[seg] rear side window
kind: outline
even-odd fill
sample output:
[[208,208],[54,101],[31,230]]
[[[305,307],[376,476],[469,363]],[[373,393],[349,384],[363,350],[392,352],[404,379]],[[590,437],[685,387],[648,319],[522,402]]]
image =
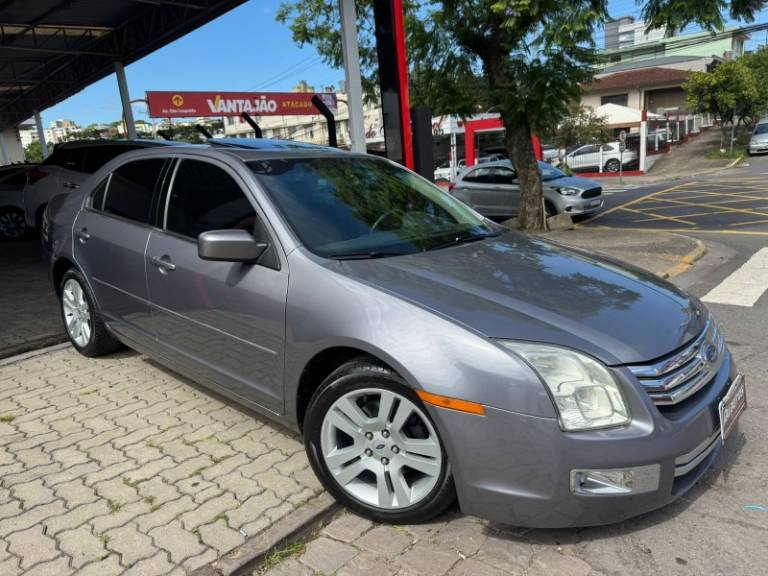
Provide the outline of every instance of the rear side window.
[[58,166],[66,169],[81,172],[83,169],[83,163],[85,155],[85,147],[65,148],[57,147],[51,155],[46,158],[42,163],[44,165]]
[[166,230],[195,239],[200,233],[211,230],[230,229],[243,229],[253,233],[256,220],[256,214],[251,204],[238,184],[226,171],[210,163],[193,160],[183,160],[178,167],[168,202]]
[[96,210],[103,210],[103,206],[107,185],[109,181],[109,176],[99,183],[91,194],[90,207]]
[[83,167],[83,171],[92,174],[108,162],[119,155],[138,148],[137,146],[123,145],[111,144],[113,145],[105,145],[89,147],[85,149],[85,154]]
[[149,222],[154,191],[166,159],[147,159],[133,161],[123,165],[113,172],[106,193],[103,208],[104,212],[132,220],[144,224]]

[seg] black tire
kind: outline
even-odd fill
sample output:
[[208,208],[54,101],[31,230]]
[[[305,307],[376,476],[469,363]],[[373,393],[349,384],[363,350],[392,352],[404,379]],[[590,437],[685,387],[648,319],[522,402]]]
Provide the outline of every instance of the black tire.
[[11,207],[0,208],[0,238],[11,239],[15,239],[23,237],[27,231],[24,211],[20,209]]
[[545,200],[545,213],[546,217],[550,217],[554,216],[558,214],[558,212],[555,206],[551,201]]
[[370,388],[379,388],[398,393],[420,407],[436,431],[436,427],[418,397],[397,374],[386,367],[368,358],[361,358],[346,363],[329,375],[315,392],[307,408],[304,424],[304,441],[309,460],[316,474],[328,491],[339,502],[360,515],[377,522],[400,524],[426,522],[443,512],[455,501],[456,495],[450,467],[443,443],[440,441],[442,452],[442,466],[435,486],[428,495],[411,507],[391,510],[374,507],[351,496],[342,489],[331,474],[321,454],[321,429],[325,414],[338,398],[357,389]]
[[[64,273],[59,286],[58,293],[63,324],[70,342],[77,351],[87,357],[94,357],[114,352],[123,346],[114,338],[108,331],[88,285],[79,271],[71,268]],[[62,301],[64,287],[68,280],[75,280],[81,287],[86,301],[90,310],[90,319],[89,323],[91,330],[90,338],[85,346],[81,346],[72,338],[67,329]]]
[[621,165],[619,160],[614,158],[615,159],[609,159],[605,164],[604,169],[606,172],[617,173],[619,172]]

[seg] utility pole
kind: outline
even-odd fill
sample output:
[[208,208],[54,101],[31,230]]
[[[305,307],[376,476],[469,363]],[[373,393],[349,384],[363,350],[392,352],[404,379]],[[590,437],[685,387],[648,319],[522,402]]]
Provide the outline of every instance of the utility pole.
[[339,0],[339,10],[341,17],[341,29],[343,56],[347,97],[347,105],[349,120],[349,130],[352,152],[366,153],[362,89],[357,34],[356,12],[354,0]]

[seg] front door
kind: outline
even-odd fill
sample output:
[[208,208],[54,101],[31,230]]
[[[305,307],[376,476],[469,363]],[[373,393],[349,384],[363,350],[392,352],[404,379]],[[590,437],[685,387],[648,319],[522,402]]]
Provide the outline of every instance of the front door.
[[166,159],[154,158],[133,161],[122,165],[97,186],[76,219],[74,226],[74,254],[78,265],[89,280],[102,314],[112,329],[120,335],[133,340],[147,341],[152,338],[145,266],[145,251],[150,229],[149,224],[156,190]]
[[[276,256],[276,246],[236,175],[225,166],[206,161],[183,159],[178,164],[167,199],[164,227],[152,231],[147,247],[147,263],[149,294],[153,309],[153,326],[165,353],[175,361],[181,370],[220,388],[224,392],[279,413],[283,411],[282,390],[286,302],[289,273]],[[198,255],[197,238],[201,232],[223,229],[247,229],[272,245],[258,263],[220,262],[201,260]]]

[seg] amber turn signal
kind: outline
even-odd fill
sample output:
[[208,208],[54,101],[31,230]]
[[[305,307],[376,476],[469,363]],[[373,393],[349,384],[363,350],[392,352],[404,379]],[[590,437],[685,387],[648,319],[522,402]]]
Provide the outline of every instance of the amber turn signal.
[[443,408],[464,412],[477,415],[485,415],[484,405],[477,403],[448,397],[434,394],[419,390],[416,392],[419,398],[426,403]]

